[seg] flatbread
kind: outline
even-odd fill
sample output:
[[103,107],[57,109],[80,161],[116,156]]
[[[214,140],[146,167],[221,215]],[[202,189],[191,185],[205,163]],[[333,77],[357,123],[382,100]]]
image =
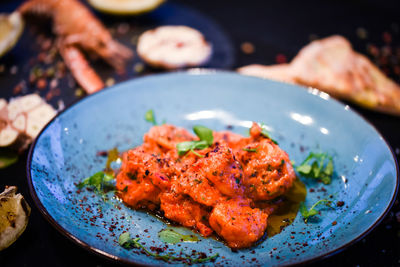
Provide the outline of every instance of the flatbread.
[[400,115],[400,86],[390,79],[381,71],[366,57],[354,51],[349,41],[341,36],[336,35],[327,38],[311,42],[310,44],[302,48],[290,64],[285,65],[283,71],[274,73],[270,70],[283,65],[278,65],[266,66],[262,68],[259,67],[259,72],[248,71],[255,67],[246,66],[239,69],[240,73],[263,77],[276,80],[293,82],[297,84],[309,87],[314,87],[326,92],[336,97],[351,101],[368,108],[393,114]]
[[289,83],[295,83],[295,79],[291,73],[291,69],[289,64],[282,64],[267,66],[262,65],[258,64],[252,64],[238,69],[238,72],[245,75],[254,76],[270,79]]

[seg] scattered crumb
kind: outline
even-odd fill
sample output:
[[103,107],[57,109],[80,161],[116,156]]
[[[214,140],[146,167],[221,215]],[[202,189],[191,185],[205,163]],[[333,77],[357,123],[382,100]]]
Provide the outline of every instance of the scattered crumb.
[[144,69],[144,64],[139,62],[140,63],[136,63],[134,66],[134,71],[138,73],[142,72]]
[[106,86],[109,87],[115,84],[115,79],[111,77],[109,78],[105,81]]
[[359,27],[358,29],[357,27],[356,33],[358,37],[358,38],[363,39],[367,39],[368,37],[368,33],[365,28]]
[[244,54],[253,54],[255,52],[255,48],[253,44],[249,42],[243,42],[241,45],[241,49]]

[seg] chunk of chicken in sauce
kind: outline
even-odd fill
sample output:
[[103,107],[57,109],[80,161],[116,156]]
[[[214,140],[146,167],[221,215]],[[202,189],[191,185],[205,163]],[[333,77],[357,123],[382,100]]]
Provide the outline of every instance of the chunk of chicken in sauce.
[[208,236],[214,231],[225,240],[230,248],[244,248],[250,246],[264,235],[267,224],[268,215],[273,211],[274,207],[266,203],[270,200],[284,194],[294,181],[295,177],[288,155],[268,138],[262,135],[261,127],[254,123],[250,131],[250,137],[245,137],[229,132],[214,132],[214,142],[209,148],[197,150],[197,154],[190,152],[180,156],[177,151],[176,146],[179,142],[198,140],[184,129],[169,125],[154,126],[144,137],[144,143],[140,146],[129,151],[124,154],[121,170],[117,177],[117,188],[123,201],[134,208],[140,208],[145,207],[151,210],[158,208],[163,212],[165,217],[169,219],[196,230],[204,236]]
[[167,192],[162,194],[160,198],[161,202],[160,209],[164,212],[164,216],[169,219],[173,221],[177,222],[184,226],[195,229],[204,236],[210,236],[213,232],[209,225],[208,221],[209,213],[205,207],[194,201],[189,197],[184,195],[173,192]]
[[241,200],[233,199],[217,204],[214,208],[210,215],[209,222],[211,226],[216,232],[220,236],[226,241],[229,247],[234,248],[242,248],[250,246],[264,235],[267,225],[267,221],[268,215],[257,208],[252,208],[245,202]]

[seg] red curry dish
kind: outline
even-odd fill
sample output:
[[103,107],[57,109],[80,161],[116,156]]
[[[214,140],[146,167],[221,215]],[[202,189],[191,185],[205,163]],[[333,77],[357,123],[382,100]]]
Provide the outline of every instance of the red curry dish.
[[245,248],[250,246],[264,235],[267,225],[268,217],[276,207],[273,200],[285,193],[292,185],[296,177],[287,153],[271,140],[263,135],[261,127],[254,122],[250,132],[250,137],[246,137],[227,131],[213,133],[214,140],[212,145],[202,150],[195,150],[200,156],[190,151],[181,157],[176,148],[177,144],[186,141],[193,141],[198,139],[185,129],[166,124],[152,127],[149,132],[144,135],[144,144],[124,153],[122,165],[117,178],[117,188],[122,199],[126,204],[134,208],[145,208],[153,211],[158,209],[162,211],[165,217],[182,225],[197,230],[202,236],[209,236],[214,232],[225,240],[228,246],[232,248]]

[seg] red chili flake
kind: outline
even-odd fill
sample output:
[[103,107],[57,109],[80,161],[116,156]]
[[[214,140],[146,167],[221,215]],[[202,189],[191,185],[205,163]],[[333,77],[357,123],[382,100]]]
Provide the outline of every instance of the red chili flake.
[[96,156],[107,157],[108,156],[108,152],[106,151],[98,151],[96,154]]
[[392,42],[392,37],[390,33],[386,32],[384,32],[383,35],[383,41],[388,44]]
[[400,75],[400,66],[394,66],[394,72],[396,75]]
[[294,236],[290,236],[291,239],[294,239]]
[[379,50],[375,45],[369,44],[367,48],[368,51],[372,56],[377,57],[379,54]]
[[46,79],[42,78],[41,78],[37,80],[36,84],[37,88],[41,90],[46,88],[47,87],[47,83]]
[[25,84],[24,81],[22,81],[16,85],[13,90],[13,93],[14,95],[19,94],[21,93],[23,88]]
[[315,189],[311,188],[310,188],[309,192],[315,192]]
[[382,55],[385,56],[390,56],[392,53],[392,48],[390,46],[386,45],[387,46],[383,46],[381,49]]
[[41,44],[41,49],[47,51],[45,50],[49,50],[51,48],[52,44],[52,43],[51,39],[45,39]]
[[[58,88],[54,89],[51,89],[50,92],[49,90],[45,97],[47,101],[51,100],[54,96],[59,96],[61,94],[61,90]],[[89,189],[88,187],[87,189]]]
[[39,62],[45,62],[46,57],[46,53],[42,52],[38,54],[37,58]]
[[275,60],[277,64],[280,64],[287,63],[287,57],[283,54],[277,54]]
[[333,221],[332,223],[332,227],[333,226],[337,225],[337,221]]
[[339,207],[342,207],[344,205],[344,201],[338,201],[336,205]]
[[122,23],[118,25],[117,30],[118,34],[124,35],[125,34],[128,32],[130,27],[128,23]]

